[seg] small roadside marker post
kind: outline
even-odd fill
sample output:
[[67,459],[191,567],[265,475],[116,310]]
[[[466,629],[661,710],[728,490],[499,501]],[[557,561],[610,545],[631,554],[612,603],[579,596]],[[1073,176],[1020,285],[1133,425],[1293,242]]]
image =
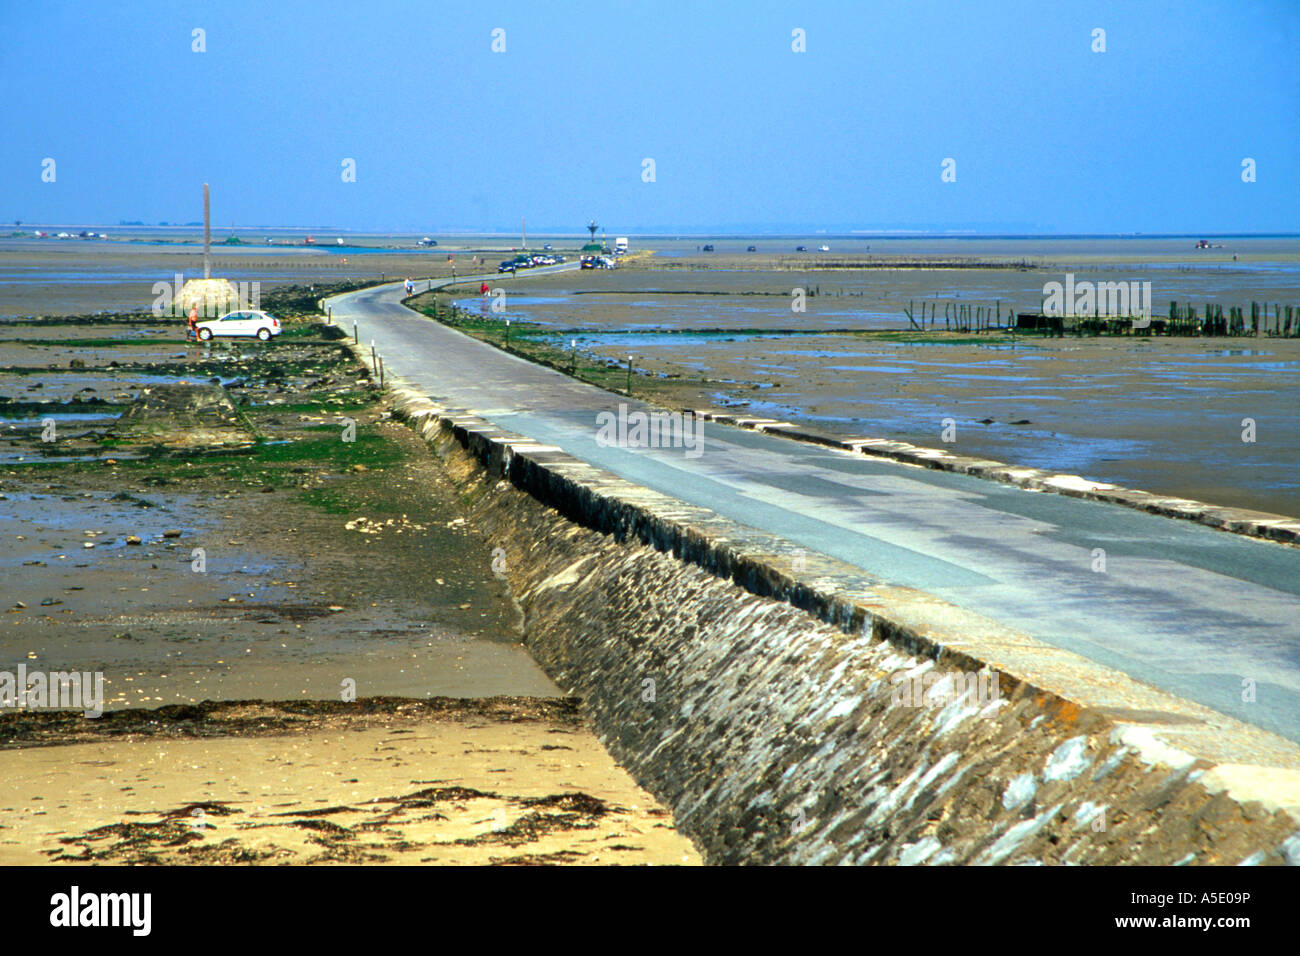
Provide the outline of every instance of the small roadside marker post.
[[358,335],[357,324],[354,319],[354,344],[359,344],[359,339]]
[[372,360],[372,367],[375,374],[378,375],[378,360],[375,346],[375,342],[372,338],[371,344]]
[[627,380],[626,393],[629,397],[631,396],[632,368],[633,357],[630,353],[628,356],[627,373]]

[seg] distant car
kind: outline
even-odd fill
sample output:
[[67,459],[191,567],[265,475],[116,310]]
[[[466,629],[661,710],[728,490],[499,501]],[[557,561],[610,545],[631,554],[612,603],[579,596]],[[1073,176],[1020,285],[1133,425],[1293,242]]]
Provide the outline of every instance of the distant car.
[[549,251],[553,249],[553,245],[548,243],[543,246],[544,250]]
[[601,268],[608,269],[612,269],[616,268],[617,264],[615,260],[607,256],[602,256],[597,259],[597,265]]
[[425,237],[420,240],[418,244],[425,247],[432,247],[438,245],[437,241],[429,237]]
[[746,251],[749,252],[756,252],[756,246],[752,245],[751,245],[747,247]]
[[819,247],[819,251],[824,252],[830,252],[830,247],[824,244]]
[[807,250],[806,246],[796,246],[796,252],[806,252]]
[[597,268],[596,258],[592,256],[582,256],[580,259],[580,268],[584,270]]
[[511,260],[507,260],[500,263],[497,269],[498,273],[513,273],[516,268],[515,262]]
[[702,246],[702,251],[707,252],[714,252],[714,244],[706,244]]
[[264,311],[237,311],[225,314],[217,319],[196,323],[198,339],[206,341],[218,336],[229,337],[255,336],[264,342],[281,333],[280,321]]

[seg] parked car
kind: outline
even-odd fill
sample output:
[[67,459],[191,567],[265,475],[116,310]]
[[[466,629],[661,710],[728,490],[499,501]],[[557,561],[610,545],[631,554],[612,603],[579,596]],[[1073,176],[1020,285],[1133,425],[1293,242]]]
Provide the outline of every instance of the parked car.
[[196,323],[198,339],[207,341],[217,336],[226,337],[255,336],[264,342],[281,333],[280,321],[265,311],[234,311],[215,319]]
[[549,251],[553,249],[553,245],[549,243],[548,243],[543,246],[544,250]]
[[806,246],[796,246],[796,252],[806,252],[807,250]]
[[597,268],[596,257],[583,255],[580,259],[580,268],[584,270]]
[[702,251],[707,252],[714,252],[714,244],[706,244],[702,246]]
[[516,268],[515,262],[512,260],[507,260],[500,263],[497,270],[498,273],[511,273],[515,272]]
[[747,247],[746,251],[749,252],[757,252],[756,247],[755,245],[751,245]]

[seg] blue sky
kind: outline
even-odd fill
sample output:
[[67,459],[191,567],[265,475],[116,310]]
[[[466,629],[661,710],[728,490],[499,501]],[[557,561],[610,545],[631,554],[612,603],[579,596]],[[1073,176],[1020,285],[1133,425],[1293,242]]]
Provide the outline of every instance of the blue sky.
[[[93,223],[199,219],[201,182],[213,184],[215,224],[427,231],[515,229],[524,215],[531,231],[579,232],[591,216],[617,232],[943,230],[1049,233],[1300,232],[1300,4],[1293,2],[928,2],[921,0],[759,3],[530,0],[525,3],[67,2],[0,0],[0,222]],[[1106,53],[1092,53],[1094,27],[1106,30]],[[194,28],[206,30],[206,53],[191,52]],[[1256,160],[1256,183],[1240,180],[1245,157]],[[945,158],[956,160],[956,182],[940,181]],[[806,53],[791,51],[793,29],[806,32]],[[356,182],[342,182],[342,161],[356,162]],[[40,179],[46,157],[56,160],[54,183]],[[490,49],[495,28],[505,30],[505,53]],[[642,181],[644,159],[655,162],[655,182]]]

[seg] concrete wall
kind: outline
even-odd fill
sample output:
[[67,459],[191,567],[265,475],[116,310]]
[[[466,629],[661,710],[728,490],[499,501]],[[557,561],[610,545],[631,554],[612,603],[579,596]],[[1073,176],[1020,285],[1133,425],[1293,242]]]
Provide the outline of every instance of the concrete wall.
[[[1300,747],[920,594],[883,585],[833,561],[791,552],[790,546],[624,481],[560,453],[398,390],[396,411],[431,441],[472,503],[473,517],[505,553],[505,571],[525,617],[527,646],[562,688],[583,698],[598,732],[619,761],[674,811],[678,825],[714,863],[1300,863]],[[977,682],[963,697],[956,685],[969,675]]]

